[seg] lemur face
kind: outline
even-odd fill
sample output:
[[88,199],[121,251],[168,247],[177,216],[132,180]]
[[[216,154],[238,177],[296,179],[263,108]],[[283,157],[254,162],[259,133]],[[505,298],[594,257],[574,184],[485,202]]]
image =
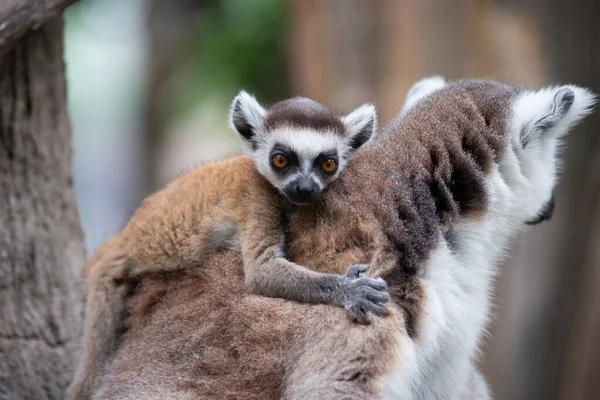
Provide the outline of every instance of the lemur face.
[[[549,220],[552,216],[555,204],[553,190],[556,184],[558,167],[557,160],[560,140],[577,123],[590,113],[595,102],[595,96],[587,89],[571,85],[557,87],[549,87],[534,91],[515,88],[508,110],[493,110],[497,118],[507,118],[508,136],[510,140],[510,145],[500,161],[500,166],[505,179],[513,183],[516,190],[512,206],[514,215],[519,221],[530,225]],[[447,86],[442,77],[430,77],[417,82],[409,92],[402,113],[406,113],[419,102],[426,101],[430,95]]]
[[[281,190],[290,201],[296,204],[309,204],[319,196],[324,188],[338,176],[340,169],[340,154],[345,155],[347,151],[335,137],[328,138],[323,135],[314,136],[314,131],[281,128],[272,133],[272,143],[259,158],[268,160],[270,172],[265,174],[274,186]],[[295,144],[293,138],[296,134],[301,141]]]
[[250,95],[243,91],[233,100],[230,115],[230,123],[243,139],[247,152],[253,159],[258,171],[293,204],[306,205],[317,199],[330,183],[337,178],[354,152],[369,141],[375,134],[377,121],[375,109],[372,105],[363,105],[348,115],[341,117],[325,106],[306,98],[295,98],[279,102],[266,110]]

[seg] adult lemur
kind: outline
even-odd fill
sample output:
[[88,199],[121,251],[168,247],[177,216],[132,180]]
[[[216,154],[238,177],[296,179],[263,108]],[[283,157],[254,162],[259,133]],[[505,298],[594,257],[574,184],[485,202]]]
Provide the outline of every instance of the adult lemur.
[[83,357],[70,392],[70,398],[87,398],[93,386],[98,365],[103,365],[112,347],[125,311],[125,289],[129,283],[149,274],[161,273],[199,266],[207,255],[239,238],[244,264],[246,288],[249,293],[310,303],[331,304],[344,307],[358,323],[369,323],[368,312],[384,316],[385,304],[389,299],[384,280],[359,276],[368,269],[366,265],[352,265],[344,275],[318,273],[287,260],[284,255],[284,234],[281,224],[285,202],[302,206],[310,204],[339,176],[355,151],[371,140],[375,133],[377,121],[374,106],[364,105],[342,118],[325,106],[306,98],[295,98],[280,102],[266,110],[251,96],[243,91],[233,101],[230,112],[230,123],[243,139],[248,157],[241,157],[205,166],[175,181],[162,191],[146,199],[123,231],[100,248],[87,265],[89,293],[86,308]]
[[[549,218],[556,173],[558,139],[589,112],[594,100],[589,91],[570,85],[531,91],[485,80],[468,80],[447,84],[438,78],[421,82],[412,95],[418,97],[401,117],[389,125],[374,144],[355,155],[352,163],[313,206],[288,209],[287,257],[295,262],[316,268],[320,272],[343,274],[348,265],[369,262],[372,277],[384,277],[392,297],[387,318],[373,318],[371,326],[350,323],[341,309],[325,305],[311,305],[245,294],[240,253],[234,248],[213,254],[200,267],[175,274],[144,278],[129,300],[132,313],[127,318],[127,328],[97,393],[99,399],[149,398],[202,399],[487,399],[489,395],[473,361],[488,314],[492,278],[509,240],[528,223]],[[152,201],[172,208],[178,204],[169,198],[183,189],[174,185]],[[245,165],[242,160],[233,160],[224,169]],[[165,233],[176,234],[172,227],[165,227]],[[182,187],[193,175],[181,178]]]

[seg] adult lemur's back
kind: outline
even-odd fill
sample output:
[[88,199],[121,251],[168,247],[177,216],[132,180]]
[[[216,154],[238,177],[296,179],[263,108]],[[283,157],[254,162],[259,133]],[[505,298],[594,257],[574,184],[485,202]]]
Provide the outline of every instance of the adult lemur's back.
[[527,223],[549,218],[556,171],[556,150],[559,137],[588,112],[594,100],[588,91],[570,85],[532,92],[489,81],[466,81],[449,84],[437,79],[422,82],[415,88],[418,101],[386,130],[377,144],[358,157],[320,202],[308,209],[289,209],[288,256],[295,261],[332,273],[342,273],[347,265],[369,261],[373,275],[385,277],[394,301],[388,317],[374,319],[371,326],[352,325],[342,311],[328,306],[311,306],[243,294],[243,278],[236,250],[224,251],[211,258],[200,276],[192,272],[144,280],[132,300],[133,314],[115,359],[104,380],[100,398],[289,399],[440,399],[487,398],[485,387],[472,363],[487,316],[494,268],[510,238]]

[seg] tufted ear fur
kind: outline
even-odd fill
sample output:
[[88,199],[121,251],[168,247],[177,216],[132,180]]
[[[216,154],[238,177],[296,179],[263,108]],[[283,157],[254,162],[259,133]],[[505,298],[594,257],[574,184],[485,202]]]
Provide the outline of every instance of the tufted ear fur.
[[510,119],[511,143],[516,155],[516,162],[522,175],[527,183],[526,190],[528,201],[522,204],[521,210],[528,215],[527,224],[536,224],[551,218],[553,213],[554,203],[553,191],[557,180],[559,160],[558,155],[559,138],[567,134],[570,129],[590,113],[595,102],[595,95],[587,89],[571,85],[545,87],[537,91],[523,90],[518,91],[512,105],[512,115]]
[[262,129],[266,112],[262,106],[257,101],[255,97],[242,90],[234,99],[231,106],[229,116],[229,125],[241,136],[245,143],[252,148],[256,148],[256,134]]
[[408,92],[404,106],[401,113],[405,113],[421,100],[436,91],[442,88],[447,85],[447,84],[443,77],[437,75],[426,78],[420,80],[412,86]]
[[345,135],[351,148],[355,150],[362,146],[375,136],[377,129],[377,116],[375,107],[370,104],[364,104],[356,109],[346,116],[342,117],[342,121],[345,127]]
[[571,85],[565,85],[558,87],[549,87],[536,91],[527,91],[520,95],[513,106],[513,132],[518,135],[518,139],[524,149],[532,143],[538,143],[547,138],[556,138],[566,135],[570,129],[591,112],[595,101],[595,95],[587,89]]

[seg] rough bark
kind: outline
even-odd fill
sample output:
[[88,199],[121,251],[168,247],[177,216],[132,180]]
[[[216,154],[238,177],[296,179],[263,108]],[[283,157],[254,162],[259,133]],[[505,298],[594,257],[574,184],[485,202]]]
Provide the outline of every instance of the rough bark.
[[62,399],[72,376],[77,348],[81,332],[81,299],[76,282],[84,260],[84,246],[73,189],[71,167],[70,126],[66,108],[66,93],[63,57],[63,17],[57,17],[36,30],[27,34],[7,53],[0,58],[0,200],[0,299],[0,399]]
[[30,30],[36,30],[47,21],[61,13],[63,9],[77,0],[2,0],[0,3],[0,55],[9,51],[13,44]]

